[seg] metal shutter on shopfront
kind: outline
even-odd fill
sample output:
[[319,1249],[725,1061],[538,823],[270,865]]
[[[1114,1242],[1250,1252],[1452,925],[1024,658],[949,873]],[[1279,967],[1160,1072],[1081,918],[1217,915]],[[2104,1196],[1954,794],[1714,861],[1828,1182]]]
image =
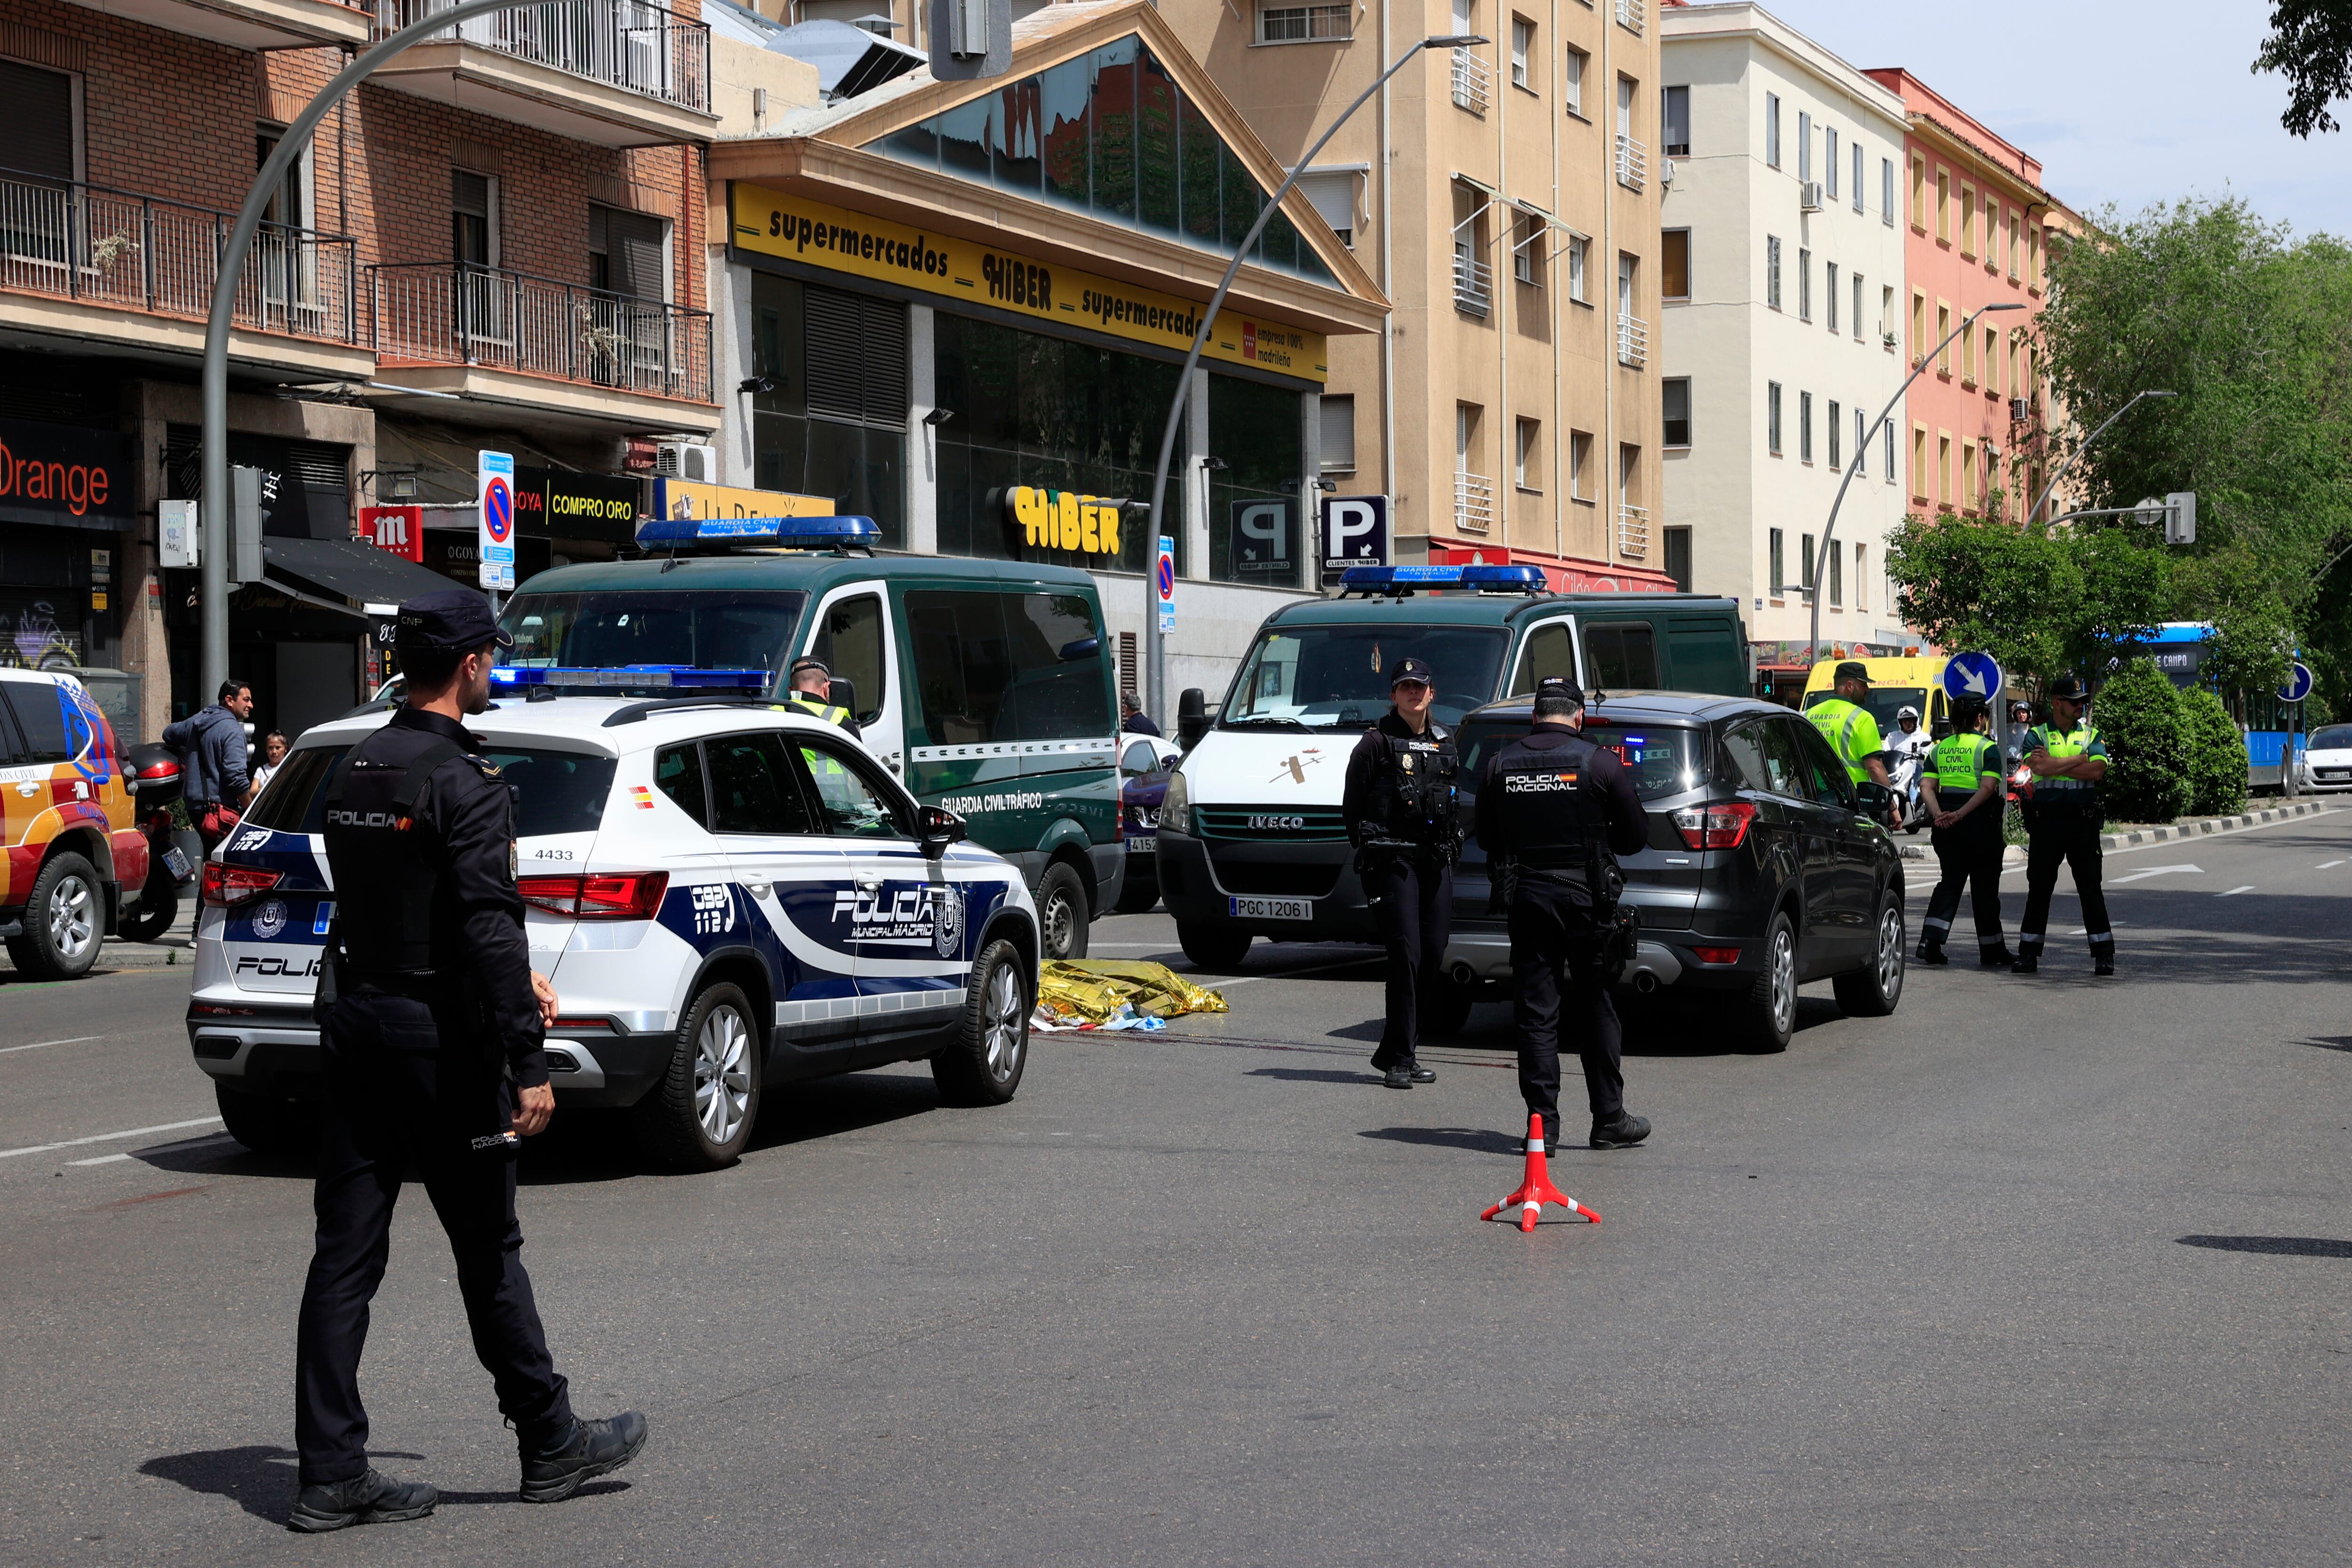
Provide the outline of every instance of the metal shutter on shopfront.
[[812,416],[891,428],[904,428],[908,388],[907,312],[903,305],[813,286],[805,293],[807,406]]
[[15,171],[69,182],[75,173],[71,77],[61,73],[0,59],[0,161]]

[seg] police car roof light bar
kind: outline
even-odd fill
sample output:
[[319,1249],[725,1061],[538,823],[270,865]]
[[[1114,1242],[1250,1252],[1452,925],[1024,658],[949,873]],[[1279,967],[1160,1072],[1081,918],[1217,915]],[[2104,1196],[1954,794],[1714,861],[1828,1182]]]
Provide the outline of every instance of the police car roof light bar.
[[1541,568],[1530,565],[1475,565],[1361,566],[1348,568],[1341,576],[1341,592],[1406,595],[1421,588],[1434,590],[1456,588],[1475,591],[1517,592],[1533,595],[1544,593],[1548,588]]
[[793,517],[699,518],[647,517],[639,521],[635,540],[641,549],[698,547],[720,548],[763,547],[810,549],[861,549],[870,553],[882,537],[878,525],[868,516],[848,515],[824,517]]

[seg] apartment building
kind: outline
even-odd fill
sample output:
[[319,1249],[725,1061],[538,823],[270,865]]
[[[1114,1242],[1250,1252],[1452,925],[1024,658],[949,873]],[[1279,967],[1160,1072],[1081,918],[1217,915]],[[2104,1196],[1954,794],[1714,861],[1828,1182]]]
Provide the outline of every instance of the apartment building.
[[1398,559],[1535,562],[1561,588],[1665,586],[1678,570],[1656,521],[1661,479],[1659,198],[1674,169],[1659,146],[1659,22],[1649,0],[1388,0],[1364,6],[1288,0],[1160,0],[1160,14],[1276,156],[1288,165],[1402,52],[1424,37],[1481,34],[1488,43],[1422,54],[1338,132],[1303,179],[1310,199],[1394,308],[1378,334],[1333,340],[1319,441],[1321,478],[1335,492],[1391,497]]
[[[347,706],[368,678],[365,604],[473,573],[476,452],[502,449],[517,458],[520,569],[606,552],[627,538],[637,483],[660,437],[703,436],[720,423],[707,295],[704,149],[719,131],[710,37],[695,0],[552,0],[466,24],[397,57],[330,114],[278,192],[239,282],[231,357],[229,461],[263,470],[265,574],[234,591],[229,617],[233,670],[256,683],[260,722],[290,730]],[[124,727],[144,737],[212,695],[196,691],[197,574],[158,565],[157,504],[197,494],[198,362],[222,239],[276,139],[331,75],[371,41],[446,7],[448,0],[154,0],[133,8],[90,0],[13,0],[0,30],[0,444],[56,482],[8,486],[0,505],[0,618],[25,661],[127,668],[144,680],[143,704]],[[744,55],[718,73],[745,92],[814,98],[805,66]],[[353,525],[377,504],[399,507],[381,537],[400,554],[353,540]]]
[[1899,194],[1908,136],[1903,99],[1758,5],[1743,3],[1671,7],[1661,15],[1664,125],[1677,174],[1663,203],[1663,343],[1658,370],[1664,451],[1663,528],[1668,539],[1688,538],[1692,588],[1739,599],[1763,669],[1808,667],[1815,598],[1823,643],[1835,647],[1908,645],[1884,574],[1885,538],[1905,517],[1906,416],[1899,406],[1882,423],[1908,371],[1904,350],[1906,242]]
[[2079,230],[2082,220],[2043,188],[2042,164],[1905,69],[1889,68],[1865,73],[1902,100],[1907,119],[1902,178],[1906,218],[1906,340],[1911,365],[1981,306],[2019,305],[2022,309],[1985,315],[1940,353],[1906,397],[1909,505],[1916,511],[1978,516],[1998,507],[2017,517],[2041,489],[2042,446],[2053,418],[2035,350],[2033,323],[2044,299],[2050,235]]

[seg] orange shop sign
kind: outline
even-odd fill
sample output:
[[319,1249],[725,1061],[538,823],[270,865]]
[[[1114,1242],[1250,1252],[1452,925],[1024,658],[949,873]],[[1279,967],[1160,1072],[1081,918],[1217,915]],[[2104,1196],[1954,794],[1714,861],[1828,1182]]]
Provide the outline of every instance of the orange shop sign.
[[25,421],[0,420],[0,521],[126,529],[131,525],[135,442],[117,434]]

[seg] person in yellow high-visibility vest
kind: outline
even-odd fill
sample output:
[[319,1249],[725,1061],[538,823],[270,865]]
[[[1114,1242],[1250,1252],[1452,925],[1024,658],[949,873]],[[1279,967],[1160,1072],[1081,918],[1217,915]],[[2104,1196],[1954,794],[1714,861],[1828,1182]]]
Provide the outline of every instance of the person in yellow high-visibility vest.
[[1974,920],[1982,967],[2007,969],[2014,960],[2002,931],[1999,886],[2004,846],[2000,824],[2005,801],[2000,749],[1984,730],[1988,716],[1982,697],[1961,697],[1952,706],[1953,733],[1934,746],[1928,784],[1935,805],[1933,842],[1941,874],[1928,903],[1916,959],[1932,967],[1949,962],[1943,950],[1958,910],[1964,885],[1972,883]]
[[814,656],[804,656],[793,664],[789,674],[789,688],[783,706],[792,711],[801,712],[835,725],[862,740],[862,729],[847,709],[830,703],[831,674],[825,664]]
[[1866,666],[1856,660],[1840,663],[1833,673],[1834,695],[1807,707],[1804,715],[1828,740],[1853,783],[1874,782],[1887,788],[1891,780],[1882,754],[1885,746],[1875,719],[1862,704],[1869,695],[1870,678]]

